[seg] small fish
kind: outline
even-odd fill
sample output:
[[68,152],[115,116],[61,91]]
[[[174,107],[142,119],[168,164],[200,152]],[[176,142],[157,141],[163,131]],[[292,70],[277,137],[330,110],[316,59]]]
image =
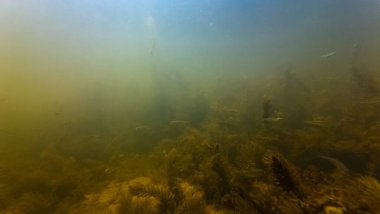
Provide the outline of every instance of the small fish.
[[190,123],[189,121],[181,120],[173,120],[168,123],[172,126],[186,126],[190,124]]
[[311,126],[315,127],[328,128],[331,124],[331,119],[330,119],[327,117],[320,116],[316,115],[317,116],[312,116],[314,117],[310,120],[304,121],[305,124]]
[[151,129],[151,127],[146,125],[143,125],[135,127],[135,130],[138,131],[147,131]]
[[320,127],[325,128],[329,127],[328,122],[325,120],[311,120],[303,122],[307,125],[316,127]]
[[276,123],[281,121],[284,119],[281,117],[268,117],[264,119],[264,122],[267,123]]
[[337,54],[337,52],[336,51],[332,51],[332,52],[327,53],[320,56],[320,58],[324,59],[329,58]]
[[347,166],[345,164],[338,160],[337,159],[326,156],[318,156],[321,158],[328,161],[329,162],[333,165],[334,165],[338,172],[342,172],[346,174],[347,172],[348,174],[349,170]]

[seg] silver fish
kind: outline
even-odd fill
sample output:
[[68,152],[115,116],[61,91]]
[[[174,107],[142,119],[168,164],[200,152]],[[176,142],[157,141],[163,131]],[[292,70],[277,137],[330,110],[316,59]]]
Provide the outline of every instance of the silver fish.
[[135,127],[135,130],[138,131],[147,131],[151,129],[151,127],[146,125],[143,125]]
[[326,160],[332,164],[333,165],[334,165],[338,172],[340,172],[345,173],[345,174],[349,172],[349,170],[347,166],[345,164],[338,160],[337,159],[326,156],[318,156],[321,158]]
[[173,120],[168,123],[172,126],[186,126],[190,124],[190,123],[189,121],[181,120]]
[[281,117],[267,117],[269,118],[265,118],[264,121],[266,123],[276,123],[281,121],[284,119]]
[[324,59],[329,58],[337,54],[337,52],[336,51],[332,51],[332,52],[327,53],[320,56],[320,58]]

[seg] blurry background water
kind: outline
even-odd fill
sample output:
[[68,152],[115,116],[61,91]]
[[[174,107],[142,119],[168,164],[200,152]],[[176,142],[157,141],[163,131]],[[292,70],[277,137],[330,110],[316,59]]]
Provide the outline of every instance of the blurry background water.
[[[273,104],[279,112],[268,120],[284,119],[285,129],[301,129],[305,126],[328,127],[331,121],[343,121],[343,116],[361,117],[361,112],[368,112],[361,128],[366,129],[368,124],[379,124],[377,107],[380,100],[377,87],[380,65],[380,0],[320,0],[316,1],[286,0],[261,1],[257,0],[198,0],[186,1],[152,0],[126,1],[84,0],[1,0],[0,8],[0,146],[7,155],[0,154],[0,168],[19,158],[26,153],[45,157],[47,148],[68,159],[65,164],[75,159],[107,160],[114,153],[150,151],[163,139],[180,135],[185,127],[208,130],[215,120],[220,120],[217,128],[228,133],[249,135],[263,127],[262,102],[273,98]],[[360,105],[348,108],[350,103],[376,105],[369,107]],[[347,132],[342,132],[342,138],[351,139]]]
[[329,69],[344,70],[350,65],[354,43],[366,50],[366,59],[371,66],[378,67],[380,63],[377,59],[380,48],[380,2],[375,0],[357,1],[295,1],[243,1],[235,2],[222,0],[212,1],[165,1],[161,0],[129,1],[23,1],[1,1],[0,14],[0,53],[1,59],[0,68],[1,128],[16,133],[33,135],[47,128],[64,123],[78,123],[103,117],[99,123],[104,123],[113,128],[122,127],[131,120],[145,119],[144,112],[157,99],[170,99],[162,97],[168,91],[178,98],[190,93],[212,93],[217,84],[231,88],[230,80],[221,78],[226,73],[242,79],[268,72],[293,67],[300,71],[320,69],[320,55],[336,51],[336,55]]

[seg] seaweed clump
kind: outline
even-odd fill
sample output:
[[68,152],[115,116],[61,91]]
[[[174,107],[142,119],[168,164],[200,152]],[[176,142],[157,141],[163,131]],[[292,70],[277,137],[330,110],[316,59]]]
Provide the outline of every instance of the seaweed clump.
[[278,154],[271,153],[264,156],[264,163],[269,167],[274,178],[276,182],[285,192],[292,193],[299,198],[303,198],[305,195],[305,191],[303,185],[301,181],[300,175],[295,167],[288,162],[285,158]]
[[[173,214],[182,213],[182,214],[189,213],[205,213],[206,205],[205,201],[203,199],[203,192],[199,190],[195,187],[184,181],[178,181],[176,184],[177,187],[175,191],[167,186],[154,184],[153,183],[145,184],[138,184],[129,186],[129,194],[134,198],[140,198],[140,201],[148,199],[155,201],[154,205],[149,213],[175,213]],[[128,197],[126,197],[122,204],[122,208],[120,213],[141,213],[142,206],[136,207],[133,200],[128,201]],[[130,207],[135,207],[139,209],[130,210]]]
[[347,183],[344,189],[344,198],[347,203],[349,210],[354,212],[354,211],[362,213],[380,213],[380,184],[377,179],[367,176],[362,176],[353,181]]
[[220,154],[217,154],[204,161],[197,176],[193,179],[200,184],[205,192],[205,199],[207,203],[212,204],[217,208],[239,213],[257,213],[259,210],[259,206],[252,196],[253,183],[253,179],[245,174],[245,172],[239,171],[232,166],[224,155]]

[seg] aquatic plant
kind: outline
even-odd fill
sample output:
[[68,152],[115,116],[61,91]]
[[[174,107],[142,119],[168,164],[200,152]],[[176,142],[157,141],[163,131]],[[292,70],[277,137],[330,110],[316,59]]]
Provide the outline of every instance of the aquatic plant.
[[182,200],[178,204],[174,212],[176,214],[190,214],[194,213],[205,214],[206,212],[206,203],[204,200],[203,195],[204,195],[202,191],[201,191],[197,188],[184,181],[181,181],[178,185],[183,196]]
[[20,198],[17,203],[13,204],[14,205],[7,209],[12,211],[10,212],[13,213],[24,213],[28,214],[39,213],[43,214],[44,213],[50,213],[54,212],[55,209],[54,204],[54,200],[55,200],[53,196],[48,194],[41,193],[25,192]]
[[374,94],[378,94],[379,90],[377,87],[377,85],[373,78],[370,74],[368,70],[365,68],[360,67],[356,66],[352,66],[354,67],[351,67],[351,73],[353,82],[357,85],[358,88],[364,91],[364,93],[372,95]]
[[169,213],[173,212],[176,206],[175,200],[175,196],[167,187],[159,185],[150,184],[146,185],[139,184],[135,184],[130,186],[129,187],[129,192],[132,196],[145,197],[153,197],[155,198],[160,202],[157,204],[157,208],[160,213]]
[[350,210],[363,213],[380,213],[380,203],[379,205],[380,197],[380,184],[377,179],[367,176],[363,176],[351,181],[346,183],[344,191],[344,198]]
[[200,184],[205,193],[205,200],[209,203],[215,204],[218,207],[222,207],[230,211],[240,213],[256,213],[258,209],[255,201],[251,198],[252,182],[254,178],[248,173],[244,171],[238,171],[229,163],[227,158],[222,154],[219,153],[206,160],[202,165],[197,179],[195,177],[195,182]]
[[[161,93],[148,111],[152,114],[159,112],[164,114],[131,122],[128,129],[115,135],[89,135],[84,131],[56,140],[45,137],[37,144],[19,143],[12,152],[1,153],[0,182],[0,212],[75,213],[206,213],[210,212],[241,213],[379,213],[380,189],[378,179],[380,172],[379,116],[378,95],[371,92],[364,86],[359,87],[361,81],[365,83],[365,75],[352,77],[357,87],[350,92],[345,92],[349,87],[346,83],[339,85],[337,91],[324,90],[335,85],[322,79],[312,80],[312,87],[305,87],[307,82],[289,73],[279,77],[281,85],[269,91],[256,92],[254,87],[244,91],[233,89],[228,97],[220,97],[224,102],[212,97],[199,96],[183,102],[184,109],[160,102],[176,100],[171,93]],[[276,119],[278,106],[284,113],[284,122],[264,125],[263,118]],[[268,92],[276,97],[275,109],[271,99],[261,99]],[[178,121],[177,116],[185,116]],[[99,127],[88,127],[95,130]]]
[[226,158],[220,154],[216,154],[208,160],[207,165],[208,169],[206,170],[211,170],[212,174],[209,175],[214,175],[214,182],[217,183],[215,187],[216,187],[215,192],[211,192],[214,201],[220,201],[224,195],[228,193],[230,190],[230,183],[229,183],[232,178],[232,169],[228,162]]
[[297,197],[302,198],[305,196],[304,187],[301,181],[300,174],[298,173],[296,168],[292,165],[284,158],[279,154],[274,153],[270,152],[264,156],[264,162],[268,167],[271,171],[273,177],[279,186],[286,192],[295,194]]
[[257,171],[260,166],[261,158],[265,153],[266,152],[266,148],[262,145],[259,143],[255,141],[246,142],[246,143],[242,142],[236,146],[238,146],[238,154],[234,160],[232,160],[232,162],[237,169],[243,171],[249,171],[254,172],[252,171]]
[[179,213],[183,214],[188,213],[205,213],[206,204],[203,198],[203,193],[195,187],[184,181],[179,181],[176,183],[177,189],[173,192],[166,186],[155,184],[148,180],[145,182],[135,182],[139,180],[134,179],[128,183],[128,196],[122,199],[120,207],[120,213],[134,213]]
[[275,111],[272,100],[270,97],[265,97],[262,104],[263,116],[264,119],[269,118],[275,117]]
[[190,104],[186,112],[187,112],[187,116],[192,125],[196,127],[200,127],[200,126],[206,119],[209,113],[210,109],[209,103],[209,99],[207,99],[204,93],[201,93],[189,100]]

